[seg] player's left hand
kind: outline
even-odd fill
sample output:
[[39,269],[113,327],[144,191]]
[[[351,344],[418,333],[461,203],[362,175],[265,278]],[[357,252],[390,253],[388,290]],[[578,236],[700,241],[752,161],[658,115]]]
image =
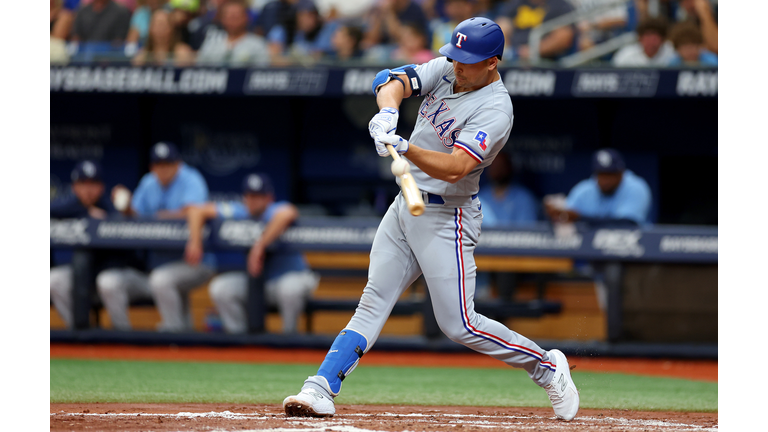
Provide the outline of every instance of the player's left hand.
[[386,144],[392,145],[397,152],[397,153],[401,155],[406,153],[409,149],[409,142],[405,139],[397,135],[387,135],[385,136],[380,136],[375,139],[376,148],[379,156],[384,157],[388,156],[389,152],[386,147]]
[[385,107],[380,110],[380,112],[373,116],[369,123],[369,135],[375,140],[380,136],[384,136],[395,132],[397,125],[399,114],[397,110],[393,108]]

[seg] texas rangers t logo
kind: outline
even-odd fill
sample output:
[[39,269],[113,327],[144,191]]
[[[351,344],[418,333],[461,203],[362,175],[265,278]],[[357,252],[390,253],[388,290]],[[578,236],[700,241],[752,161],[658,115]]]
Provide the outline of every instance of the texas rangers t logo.
[[457,40],[456,47],[461,48],[463,47],[461,45],[463,41],[467,39],[467,35],[464,34],[460,32],[457,32]]

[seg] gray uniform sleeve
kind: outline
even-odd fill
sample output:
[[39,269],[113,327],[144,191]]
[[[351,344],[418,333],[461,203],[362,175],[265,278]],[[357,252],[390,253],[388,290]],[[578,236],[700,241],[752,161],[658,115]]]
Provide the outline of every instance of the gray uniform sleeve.
[[430,60],[429,62],[418,65],[414,70],[418,76],[421,83],[421,87],[419,91],[419,95],[423,96],[432,91],[443,77],[452,71],[452,67],[451,63],[447,61],[446,57],[440,57]]
[[513,119],[506,113],[498,109],[489,108],[478,111],[471,116],[460,133],[458,138],[455,142],[455,146],[465,151],[479,163],[482,163],[493,156],[498,153],[505,143],[511,131]]

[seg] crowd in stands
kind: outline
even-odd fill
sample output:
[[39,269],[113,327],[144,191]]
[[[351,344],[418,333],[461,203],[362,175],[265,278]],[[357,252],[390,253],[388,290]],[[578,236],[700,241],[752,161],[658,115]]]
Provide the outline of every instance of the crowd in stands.
[[473,15],[494,19],[504,31],[507,41],[502,61],[509,64],[524,63],[532,58],[529,37],[532,30],[546,22],[576,12],[591,12],[584,18],[555,28],[541,37],[537,58],[551,62],[579,52],[585,52],[617,36],[636,31],[638,41],[609,54],[597,57],[598,61],[610,61],[616,66],[644,66],[717,65],[717,0],[513,0],[135,0],[50,0],[51,63],[100,60],[129,61],[136,65],[168,65],[221,64],[235,67],[297,64],[355,62],[400,64],[425,62],[439,55],[437,50],[450,40],[451,33],[457,24]]

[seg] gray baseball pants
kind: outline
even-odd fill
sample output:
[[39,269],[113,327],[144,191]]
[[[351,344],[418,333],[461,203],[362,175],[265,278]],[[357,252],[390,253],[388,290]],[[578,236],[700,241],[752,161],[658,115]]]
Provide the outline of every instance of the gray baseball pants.
[[[265,282],[265,296],[268,304],[277,306],[280,312],[284,333],[295,333],[297,329],[297,321],[304,308],[306,301],[318,286],[319,276],[311,271],[303,271],[289,272]],[[245,333],[247,329],[247,322],[246,307],[248,288],[248,276],[245,271],[223,273],[214,277],[209,284],[209,293],[221,317],[224,328],[229,333]]]

